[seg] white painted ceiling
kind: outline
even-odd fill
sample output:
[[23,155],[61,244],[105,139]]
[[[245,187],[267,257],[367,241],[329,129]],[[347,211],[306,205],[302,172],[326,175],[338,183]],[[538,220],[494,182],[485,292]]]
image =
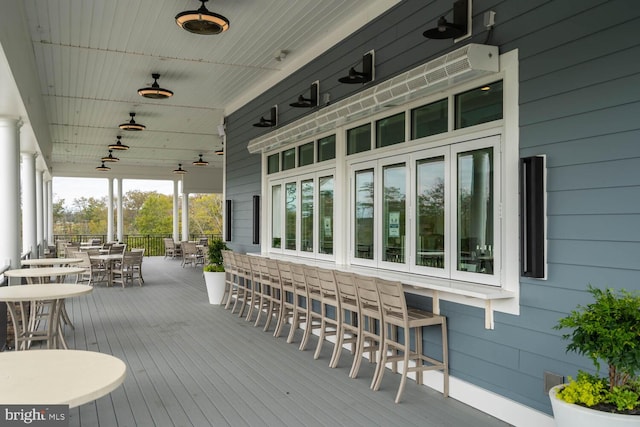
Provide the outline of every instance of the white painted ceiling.
[[[112,165],[112,173],[123,177],[172,178],[171,172],[181,162],[187,170],[201,153],[213,168],[222,168],[222,157],[213,153],[223,144],[217,129],[223,118],[395,4],[399,0],[214,0],[205,4],[209,10],[227,17],[231,22],[229,31],[218,35],[202,36],[189,33],[175,25],[174,16],[181,11],[197,9],[202,4],[195,0],[23,0],[24,13],[34,56],[39,88],[43,101],[51,139],[51,156],[47,163],[53,176],[99,176],[95,170],[100,158],[108,154],[107,147],[119,134],[131,150],[115,153],[122,161]],[[151,85],[153,73],[160,73],[159,85],[176,93],[167,100],[151,100],[138,96],[137,89]],[[130,120],[129,112],[136,112],[135,122],[144,124],[148,129],[141,132],[121,131],[117,125]],[[275,59],[279,50],[288,52],[281,62]]]

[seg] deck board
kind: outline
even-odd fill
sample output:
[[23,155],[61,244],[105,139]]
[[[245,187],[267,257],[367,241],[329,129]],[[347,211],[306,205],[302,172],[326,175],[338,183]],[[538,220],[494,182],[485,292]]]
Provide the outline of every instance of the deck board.
[[399,375],[386,374],[380,391],[374,393],[369,388],[374,366],[364,361],[358,379],[349,379],[348,374],[352,359],[348,351],[343,352],[340,364],[335,370],[327,367],[333,344],[325,344],[319,360],[312,359],[317,337],[312,337],[305,352],[298,351],[302,331],[296,331],[294,344],[286,344],[286,334],[279,338],[272,337],[274,324],[267,333],[222,307],[208,304],[201,268],[181,267],[179,259],[145,258],[143,265],[145,285],[124,288],[97,285],[91,294],[67,301],[67,309],[76,329],[64,328],[69,348],[97,351],[112,354],[126,362],[128,370],[124,384],[109,395],[70,411],[70,426],[99,427],[176,426],[369,426],[376,425],[446,427],[490,427],[507,425],[485,414],[409,380],[401,404],[397,405],[393,402],[399,381]]

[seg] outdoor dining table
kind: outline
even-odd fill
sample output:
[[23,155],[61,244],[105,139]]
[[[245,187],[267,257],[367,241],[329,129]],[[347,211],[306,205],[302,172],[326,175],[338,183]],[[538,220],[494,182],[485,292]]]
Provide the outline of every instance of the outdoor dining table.
[[123,361],[111,355],[91,351],[71,350],[34,350],[26,352],[0,352],[0,404],[6,405],[31,404],[65,404],[72,408],[95,400],[111,392],[121,385],[125,378],[127,368]]
[[124,254],[120,253],[121,254],[108,254],[90,255],[90,260],[99,260],[105,263],[107,271],[107,285],[110,286],[112,285],[112,264],[116,261],[122,260]]
[[58,282],[68,275],[78,274],[86,270],[81,267],[60,267],[25,268],[8,270],[3,273],[6,277],[14,277],[25,278],[29,284],[40,283],[45,283],[51,280],[54,276]]
[[70,266],[81,263],[83,259],[77,258],[41,258],[39,259],[30,259],[22,260],[21,263],[22,266],[37,267],[54,267],[58,266],[65,267]]
[[[25,350],[29,348],[31,341],[46,341],[47,348],[51,349],[56,348],[60,345],[64,348],[68,348],[60,324],[61,310],[65,298],[83,295],[92,292],[92,286],[84,285],[57,283],[49,284],[21,285],[0,287],[0,302],[6,302],[14,328],[15,346],[17,350]],[[44,328],[40,330],[40,317],[46,318]],[[29,302],[30,307],[26,308]]]

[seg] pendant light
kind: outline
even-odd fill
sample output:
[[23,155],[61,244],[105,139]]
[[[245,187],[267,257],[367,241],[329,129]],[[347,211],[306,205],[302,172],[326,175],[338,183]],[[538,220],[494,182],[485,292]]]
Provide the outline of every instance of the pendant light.
[[173,172],[174,174],[183,175],[187,173],[187,171],[183,169],[181,164],[180,163],[178,169],[174,169]]
[[124,151],[129,149],[129,146],[121,143],[121,136],[117,136],[117,141],[114,145],[113,143],[108,146],[108,149],[111,150],[117,150]]
[[203,160],[203,155],[201,154],[199,154],[199,159],[193,162],[192,164],[196,166],[205,166],[209,165],[209,162]]
[[161,74],[153,73],[152,78],[154,79],[154,83],[150,87],[142,88],[138,90],[138,94],[146,98],[155,99],[165,99],[173,96],[173,92],[169,90],[160,87],[157,81]]
[[191,10],[182,12],[176,15],[175,18],[177,25],[189,32],[201,35],[213,35],[221,33],[229,29],[230,22],[226,17],[209,11],[204,4],[209,0],[199,0],[202,4],[198,10]]
[[219,155],[224,155],[224,147],[222,146],[214,152],[214,154]]
[[119,128],[123,130],[134,131],[141,131],[147,128],[143,125],[135,122],[134,118],[136,114],[130,111],[129,115],[131,116],[131,120],[128,122],[123,123],[119,125]]
[[102,157],[102,159],[101,159],[103,163],[106,162],[117,162],[121,159],[112,156],[112,150],[110,149],[107,151],[109,152],[108,156]]
[[109,171],[111,168],[105,165],[104,161],[103,161],[100,166],[96,167],[96,170],[101,171]]

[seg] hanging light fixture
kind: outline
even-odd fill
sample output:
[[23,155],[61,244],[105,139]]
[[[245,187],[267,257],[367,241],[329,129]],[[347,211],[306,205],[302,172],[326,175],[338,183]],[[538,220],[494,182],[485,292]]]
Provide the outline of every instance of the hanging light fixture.
[[107,151],[109,152],[108,156],[102,157],[102,159],[101,159],[103,163],[106,162],[118,162],[120,159],[116,157],[113,157],[111,148]]
[[222,146],[214,152],[214,154],[219,155],[224,155],[224,147]]
[[351,67],[347,76],[342,77],[338,79],[340,83],[354,84],[371,82],[374,78],[374,52],[373,50],[363,55],[362,62],[362,71],[356,71],[354,67]]
[[113,143],[108,146],[109,151],[114,150],[118,150],[122,151],[130,149],[129,148],[129,146],[121,143],[121,136],[117,136],[117,141],[114,145]]
[[128,122],[123,123],[119,125],[119,128],[123,130],[134,131],[141,131],[147,128],[143,125],[135,122],[134,118],[136,114],[130,111],[129,115],[131,116],[131,120]]
[[192,164],[196,166],[208,166],[209,164],[209,162],[203,160],[203,155],[201,154],[199,154],[199,159],[193,162]]
[[277,125],[277,105],[274,105],[270,110],[270,119],[265,119],[264,117],[260,117],[260,118],[259,122],[253,124],[254,127],[273,127]]
[[457,39],[463,36],[469,32],[469,24],[468,26],[471,5],[469,0],[459,0],[454,2],[453,7],[453,23],[449,23],[444,16],[440,17],[437,24],[437,27],[424,31],[422,36],[432,39]]
[[181,12],[175,16],[176,23],[182,28],[191,33],[202,35],[213,35],[221,33],[229,29],[230,22],[226,17],[209,11],[204,4],[209,0],[199,0],[202,4],[198,10],[192,10]]
[[161,74],[153,73],[152,78],[154,79],[154,83],[150,87],[142,88],[138,90],[138,94],[144,97],[152,99],[165,99],[173,96],[173,92],[169,90],[160,87],[157,81]]
[[176,174],[183,175],[187,173],[187,171],[183,169],[181,164],[180,163],[178,168],[173,170],[173,173]]
[[105,165],[104,161],[103,161],[100,166],[96,167],[96,170],[101,171],[109,171],[111,168]]
[[310,89],[310,98],[306,98],[302,95],[299,96],[297,102],[291,103],[290,106],[298,108],[310,108],[318,106],[319,92],[319,81],[315,81],[317,82],[312,83]]

